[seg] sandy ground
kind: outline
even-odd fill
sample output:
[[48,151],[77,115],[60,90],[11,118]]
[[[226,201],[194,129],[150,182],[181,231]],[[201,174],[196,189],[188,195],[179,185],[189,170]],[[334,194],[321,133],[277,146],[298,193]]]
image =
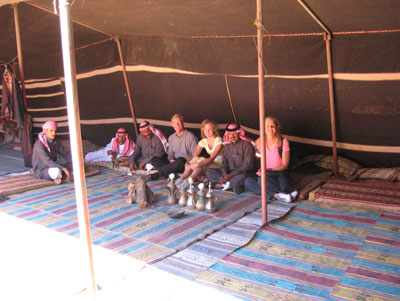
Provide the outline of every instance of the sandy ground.
[[90,287],[90,276],[86,249],[80,240],[41,226],[0,212],[0,299],[5,301],[22,300],[114,300],[186,300],[239,300],[229,295],[224,294],[216,290],[176,276],[157,269],[144,263],[99,247],[93,245],[93,253],[96,283],[102,288],[97,291],[95,297],[85,288]]

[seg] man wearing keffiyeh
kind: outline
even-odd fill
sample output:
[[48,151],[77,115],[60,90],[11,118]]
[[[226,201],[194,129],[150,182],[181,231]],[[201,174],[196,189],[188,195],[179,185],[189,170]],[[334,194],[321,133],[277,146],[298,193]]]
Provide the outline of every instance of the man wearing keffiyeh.
[[147,121],[143,121],[145,122],[140,123],[140,133],[137,138],[136,143],[134,154],[132,159],[130,163],[130,169],[132,170],[136,167],[139,169],[144,169],[145,165],[150,163],[151,159],[154,157],[165,157],[168,150],[168,144],[167,140],[161,131],[155,128],[152,124]]
[[86,154],[85,159],[88,162],[104,161],[109,162],[113,161],[118,158],[122,157],[126,157],[131,158],[134,152],[135,145],[134,141],[130,139],[125,128],[119,128],[116,133],[115,137],[112,138],[109,144],[106,145],[106,147],[94,152],[90,152]]
[[246,177],[250,176],[253,170],[253,166],[255,150],[252,144],[252,140],[244,135],[245,134],[238,124],[232,123],[227,125],[225,133],[223,138],[224,142],[224,146],[222,152],[222,168],[209,168],[206,173],[207,179],[217,188],[223,188],[224,190],[231,189],[237,194],[241,194],[244,190],[244,182]]
[[[56,140],[57,123],[53,121],[48,121],[42,125],[43,131],[39,134],[38,139],[34,145],[33,152],[32,163],[35,177],[41,179],[53,180],[57,184],[61,184],[63,180],[72,179],[72,164],[71,157],[67,149],[63,146],[61,142]],[[57,162],[58,155],[62,156],[67,161],[64,165]]]

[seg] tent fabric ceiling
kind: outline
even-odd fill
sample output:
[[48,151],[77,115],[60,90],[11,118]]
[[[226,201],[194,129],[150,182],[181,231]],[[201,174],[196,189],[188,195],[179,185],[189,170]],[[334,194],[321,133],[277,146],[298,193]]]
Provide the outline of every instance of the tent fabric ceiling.
[[[120,0],[116,1],[100,0],[75,0],[72,7],[73,19],[87,25],[112,35],[123,36],[157,36],[180,37],[229,36],[252,35],[256,34],[256,29],[253,23],[256,17],[256,1],[230,0],[157,0]],[[400,10],[398,0],[386,0],[382,1],[370,0],[338,0],[332,1],[310,0],[304,0],[304,2],[332,32],[386,30],[399,29],[399,20]],[[269,34],[289,34],[323,32],[323,31],[296,0],[263,0],[263,23]],[[53,11],[52,0],[33,0],[32,2]]]
[[[74,0],[72,7],[72,13],[77,73],[81,76],[78,80],[79,96],[82,115],[87,122],[83,127],[83,135],[99,144],[98,126],[90,125],[99,120],[129,120],[130,114],[120,64],[118,49],[113,36],[121,38],[124,61],[131,68],[128,74],[137,117],[167,121],[180,107],[185,109],[184,115],[190,122],[198,123],[206,116],[222,124],[231,121],[232,115],[228,105],[226,79],[229,85],[232,101],[240,122],[249,128],[258,129],[257,61],[256,42],[256,1],[230,0],[139,0]],[[302,0],[332,33],[332,57],[336,103],[337,137],[339,142],[381,146],[397,146],[400,139],[400,132],[394,130],[400,117],[400,55],[400,0],[334,0],[330,1]],[[283,122],[285,134],[306,139],[331,139],[326,48],[323,30],[296,0],[263,0],[263,20],[266,37],[264,41],[264,63],[267,76],[265,90],[267,113],[277,116]],[[67,119],[61,94],[63,72],[58,15],[54,15],[53,0],[32,0],[18,5],[25,77],[28,82],[29,107],[33,110],[34,124],[38,125],[48,116],[61,121],[67,133]],[[0,64],[16,61],[17,54],[13,10],[10,5],[2,5],[0,12]],[[393,152],[383,164],[400,167],[400,158]],[[365,152],[365,164],[375,165],[377,157]],[[112,133],[115,123],[101,124],[102,132]],[[200,103],[204,105],[204,112],[190,109]],[[358,160],[361,156],[356,152],[351,155]],[[57,84],[51,84],[55,77]],[[97,109],[93,110],[94,100]]]
[[[117,1],[95,0],[74,0],[72,7],[72,17],[74,21],[74,38],[75,48],[102,42],[111,36],[122,37],[126,64],[146,64],[200,72],[222,74],[257,74],[255,41],[256,29],[254,23],[256,12],[256,1],[228,0],[203,1],[199,0],[174,0],[147,1],[121,0]],[[382,58],[392,58],[398,47],[400,40],[396,34],[400,31],[400,7],[397,0],[376,1],[372,0],[339,0],[333,1],[303,0],[328,28],[333,34],[333,47],[343,41],[353,60],[358,58],[352,54],[358,48],[376,46],[375,50],[387,49],[388,54]],[[301,35],[297,37],[279,37],[273,36],[265,39],[265,58],[269,73],[277,74],[276,69],[289,74],[308,73],[310,61],[302,61],[302,56],[306,55],[316,59],[311,63],[320,69],[326,67],[324,53],[323,30],[296,0],[263,1],[265,33],[271,35]],[[60,58],[61,48],[58,18],[54,13],[53,0],[33,0],[18,5],[24,61],[37,60],[32,66],[33,77],[40,76],[37,71],[49,55]],[[16,58],[16,43],[12,9],[9,5],[0,7],[0,32],[2,37],[8,37],[0,39],[0,62],[9,62]],[[100,58],[98,66],[104,66],[119,59],[114,45],[110,42],[105,60]],[[358,31],[396,31],[383,34],[353,34]],[[353,66],[343,59],[347,66],[334,72],[344,72]],[[279,62],[275,59],[278,53],[287,53]],[[386,65],[390,63],[395,70],[397,65],[390,62],[384,64],[383,70],[387,72]],[[347,56],[339,51],[333,51],[333,55]],[[52,75],[60,76],[56,67]],[[92,55],[96,53],[97,46],[93,46]],[[356,64],[361,66],[364,58],[360,56],[360,62]],[[50,60],[48,66],[54,66],[54,62]],[[51,76],[50,71],[41,76]],[[305,52],[297,52],[301,48],[305,48]],[[312,73],[324,73],[322,69]],[[381,60],[381,56],[376,56],[376,60]],[[298,63],[305,68],[297,68]],[[96,67],[91,63],[90,68]]]

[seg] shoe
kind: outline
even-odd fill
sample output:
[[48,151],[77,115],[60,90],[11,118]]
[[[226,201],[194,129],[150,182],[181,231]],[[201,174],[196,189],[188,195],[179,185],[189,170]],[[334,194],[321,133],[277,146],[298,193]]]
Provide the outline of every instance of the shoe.
[[299,191],[295,190],[294,191],[290,193],[290,195],[293,202],[297,197],[298,193],[298,192]]
[[222,190],[225,191],[229,189],[230,183],[229,181],[224,184],[223,185],[223,186]]
[[289,203],[292,201],[291,196],[290,194],[280,193],[278,193],[276,197],[277,199],[277,200]]
[[154,169],[154,166],[149,163],[148,163],[145,165],[146,171],[150,171],[150,170]]

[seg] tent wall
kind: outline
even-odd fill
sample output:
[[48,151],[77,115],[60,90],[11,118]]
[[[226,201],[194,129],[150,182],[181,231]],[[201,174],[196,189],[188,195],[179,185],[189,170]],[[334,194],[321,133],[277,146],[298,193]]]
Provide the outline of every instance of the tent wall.
[[[138,120],[150,119],[167,134],[173,133],[168,123],[170,116],[177,112],[182,113],[192,129],[197,130],[199,125],[204,118],[211,118],[222,124],[233,121],[226,88],[224,75],[185,74],[178,70],[151,68],[147,66],[128,66],[128,78],[131,85],[134,104]],[[300,156],[308,152],[331,153],[330,147],[309,146],[304,139],[314,139],[328,142],[330,137],[329,104],[327,98],[326,79],[307,79],[267,78],[266,83],[267,113],[278,117],[282,122],[283,133],[305,143],[293,143]],[[127,127],[130,135],[134,136],[121,67],[113,64],[112,66],[87,73],[78,76],[83,138],[100,145],[106,144],[120,126]],[[390,118],[388,114],[372,114],[366,109],[379,107],[396,109],[396,103],[389,100],[382,104],[381,97],[370,97],[367,104],[364,99],[368,94],[371,83],[340,80],[336,82],[338,97],[338,141],[366,145],[396,146],[398,132],[393,130],[398,120],[396,115]],[[27,83],[28,100],[30,112],[34,117],[34,131],[39,133],[41,124],[48,119],[54,119],[60,122],[60,134],[66,134],[68,130],[63,88],[59,80]],[[257,95],[257,78],[250,78],[229,76],[228,81],[232,102],[239,122],[250,129],[250,133],[257,133],[258,124],[257,115],[258,104]],[[345,156],[367,166],[399,166],[400,162],[397,154],[389,154],[370,152],[359,152],[339,148],[339,155]],[[381,81],[374,84],[375,95],[382,89],[382,98],[388,99],[383,92],[387,90],[400,92],[394,82]],[[374,131],[367,131],[373,123]],[[358,95],[364,90],[364,97]],[[393,143],[389,144],[388,136]],[[344,95],[339,94],[343,90]]]
[[[102,1],[85,1],[75,0],[73,15],[80,22],[91,22],[98,29],[120,35],[137,120],[151,119],[169,135],[169,118],[178,111],[183,114],[190,127],[197,128],[203,118],[211,118],[222,124],[233,121],[225,80],[226,75],[233,106],[240,123],[256,135],[258,127],[257,61],[254,19],[255,3],[244,3],[240,11],[233,5],[234,0],[210,1],[214,8],[228,7],[222,19],[217,19],[206,7],[196,0],[189,0],[198,10],[195,15],[205,14],[201,21],[189,18],[194,9],[185,10],[178,2],[160,1],[158,9],[144,10],[150,3],[141,1],[131,8],[126,1],[120,1],[101,14],[95,13],[95,8],[106,4]],[[339,144],[337,152],[367,166],[400,166],[399,150],[400,133],[397,129],[400,112],[400,24],[397,12],[399,8],[393,0],[378,4],[371,0],[364,0],[362,13],[352,5],[358,1],[321,2],[316,0],[307,1],[332,31],[332,48],[337,136]],[[266,36],[264,40],[265,90],[265,106],[267,115],[276,115],[281,121],[284,132],[298,149],[330,153],[331,127],[330,123],[328,81],[325,42],[321,30],[300,6],[293,5],[292,1],[266,1],[265,14]],[[107,143],[117,127],[125,125],[133,136],[130,111],[116,44],[110,36],[75,23],[74,28],[82,133],[85,138],[99,144]],[[62,123],[61,134],[68,138],[67,120],[62,82],[63,75],[58,20],[56,15],[24,3],[19,6],[25,74],[27,82],[28,107],[34,118],[34,132],[38,132],[43,121],[52,118]],[[1,62],[13,62],[17,53],[11,6],[0,6],[0,27],[1,33],[0,46]],[[171,20],[162,14],[170,8],[176,15]],[[153,14],[152,22],[144,26],[147,14]],[[39,3],[51,8],[51,1],[34,0]],[[120,9],[121,15],[116,23],[113,11]],[[372,151],[357,151],[360,146]],[[280,5],[287,5],[286,10],[279,10]],[[196,26],[182,26],[199,21]],[[137,10],[141,16],[131,18]],[[177,14],[183,9],[187,16]],[[152,30],[157,30],[158,35],[151,35]]]

